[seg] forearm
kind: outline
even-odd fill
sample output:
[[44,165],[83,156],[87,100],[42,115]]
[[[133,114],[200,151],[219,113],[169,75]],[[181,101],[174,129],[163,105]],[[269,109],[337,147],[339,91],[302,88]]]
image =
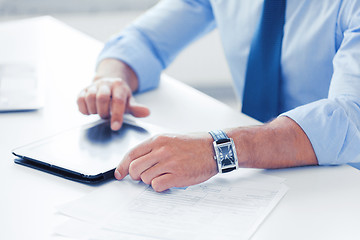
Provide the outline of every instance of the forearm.
[[133,93],[137,90],[139,85],[137,77],[135,73],[130,66],[120,60],[109,58],[106,59],[102,60],[99,64],[97,68],[96,75],[93,81],[97,81],[98,79],[105,78],[120,78],[126,82],[129,86]]
[[[141,180],[147,184],[151,184],[155,191],[160,192],[172,187],[184,187],[200,183],[206,181],[217,173],[217,167],[213,157],[214,153],[212,147],[213,138],[207,132],[199,134],[183,135],[162,135],[149,139],[130,151],[124,158],[115,171],[115,176],[119,181],[129,174],[135,180]],[[280,117],[269,124],[262,126],[237,128],[225,130],[228,136],[234,139],[239,160],[239,167],[268,168],[280,168],[307,165],[315,165],[317,162],[314,152],[310,143],[302,129],[292,120],[286,117]]]
[[227,130],[228,136],[234,139],[239,161],[239,167],[264,168],[282,168],[309,165],[317,165],[317,159],[311,144],[306,135],[299,125],[289,118],[285,117],[279,117],[273,121],[262,126],[236,128],[236,129]]

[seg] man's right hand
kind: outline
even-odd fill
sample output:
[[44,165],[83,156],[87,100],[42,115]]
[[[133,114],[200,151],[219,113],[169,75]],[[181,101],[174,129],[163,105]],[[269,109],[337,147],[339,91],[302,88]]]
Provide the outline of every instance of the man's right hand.
[[121,128],[123,120],[123,116],[125,113],[129,113],[136,117],[146,117],[151,113],[147,107],[137,104],[132,96],[132,92],[136,90],[138,85],[137,79],[135,74],[131,68],[123,62],[113,59],[106,59],[99,64],[97,75],[94,79],[94,82],[89,86],[83,89],[78,96],[77,102],[80,112],[86,115],[97,114],[102,118],[111,118],[111,129],[115,131],[119,130]]

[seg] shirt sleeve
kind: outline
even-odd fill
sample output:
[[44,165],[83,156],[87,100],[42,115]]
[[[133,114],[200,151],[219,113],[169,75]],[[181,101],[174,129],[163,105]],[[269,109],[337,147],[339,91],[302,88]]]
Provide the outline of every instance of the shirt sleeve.
[[98,63],[104,59],[109,58],[114,58],[122,61],[128,64],[134,71],[138,77],[139,85],[138,92],[142,92],[153,88],[157,86],[160,78],[161,71],[166,68],[183,48],[194,40],[215,28],[215,22],[211,7],[208,1],[204,0],[163,0],[126,28],[118,35],[114,37],[107,42],[98,59]]
[[336,37],[342,39],[337,52],[333,60],[333,66],[334,70],[331,82],[328,98],[299,107],[281,115],[289,117],[299,124],[307,135],[313,147],[320,165],[325,165],[342,164],[354,162],[360,162],[360,6],[359,1],[351,1],[343,1],[343,5],[340,9],[338,19],[337,26],[342,34]]

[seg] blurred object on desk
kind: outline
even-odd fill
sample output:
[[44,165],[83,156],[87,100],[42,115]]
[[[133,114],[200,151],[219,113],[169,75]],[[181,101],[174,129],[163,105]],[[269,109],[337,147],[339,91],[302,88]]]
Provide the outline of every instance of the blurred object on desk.
[[25,111],[35,110],[40,108],[43,106],[43,102],[40,96],[39,91],[36,69],[33,65],[24,63],[0,63],[0,112]]

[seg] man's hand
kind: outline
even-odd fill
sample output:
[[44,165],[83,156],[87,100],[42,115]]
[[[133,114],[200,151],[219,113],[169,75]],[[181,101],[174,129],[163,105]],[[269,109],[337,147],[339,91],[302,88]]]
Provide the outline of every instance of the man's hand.
[[217,166],[213,156],[214,156],[212,144],[213,140],[207,132],[206,134],[184,135],[161,135],[153,138],[141,144],[128,153],[123,160],[115,170],[115,176],[119,181],[129,174],[133,180],[141,180],[145,183],[151,185],[155,191],[160,192],[173,187],[184,187],[200,183],[206,181],[217,173]]
[[[128,153],[120,164],[116,169],[114,175],[119,181],[129,174],[135,180],[141,180],[147,184],[151,184],[155,191],[160,192],[172,187],[181,187],[193,185],[206,181],[217,173],[217,165],[213,157],[214,153],[212,142],[212,137],[207,133],[202,134],[190,135],[162,135],[151,139],[141,144]],[[317,165],[317,158],[310,142],[306,135],[299,125],[291,119],[287,117],[280,117],[267,124],[260,126],[240,127],[226,130],[227,135],[234,140],[239,162],[239,167],[262,168],[283,168],[310,165]]]
[[96,76],[92,84],[81,91],[78,97],[77,102],[80,112],[87,115],[92,114],[98,114],[102,118],[111,118],[111,128],[115,131],[121,128],[123,120],[123,116],[125,113],[129,113],[136,117],[147,117],[150,113],[149,109],[136,103],[131,93],[136,90],[138,85],[137,79],[135,74],[129,66],[122,62],[114,59],[106,59],[100,63]]

